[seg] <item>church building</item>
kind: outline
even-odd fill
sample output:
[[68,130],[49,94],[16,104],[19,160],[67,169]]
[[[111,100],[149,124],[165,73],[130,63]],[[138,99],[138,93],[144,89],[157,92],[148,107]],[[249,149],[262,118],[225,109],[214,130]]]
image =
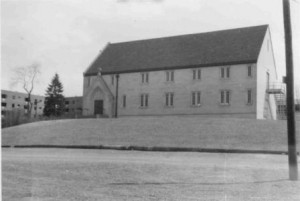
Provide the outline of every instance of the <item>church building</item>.
[[276,89],[271,88],[277,81],[277,75],[269,25],[257,26],[201,33],[115,43],[108,43],[104,49],[96,58],[84,73],[83,94],[83,116],[113,117],[132,116],[191,115],[221,116],[263,119],[277,119],[276,102]]

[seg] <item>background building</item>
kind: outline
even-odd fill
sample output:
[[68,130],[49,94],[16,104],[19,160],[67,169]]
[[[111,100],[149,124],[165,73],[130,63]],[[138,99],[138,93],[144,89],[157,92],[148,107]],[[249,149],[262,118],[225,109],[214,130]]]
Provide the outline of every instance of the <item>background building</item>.
[[[25,93],[18,92],[5,90],[1,90],[1,97],[2,95],[1,103],[2,107],[1,108],[1,117],[4,119],[8,112],[13,111],[18,111],[24,114],[28,114],[28,95]],[[35,95],[31,95],[31,102],[33,103],[32,107],[31,116],[34,117],[42,116],[43,115],[44,101],[44,96]]]
[[83,102],[83,115],[102,115],[112,117],[116,114],[120,116],[143,115],[210,115],[244,117],[262,119],[277,119],[276,93],[282,93],[282,91],[272,88],[277,81],[277,75],[270,32],[268,25],[258,26],[203,33],[118,43],[108,44],[104,50],[84,73]]
[[82,115],[82,97],[78,97],[77,96],[73,97],[65,97],[65,115],[71,117],[77,117]]

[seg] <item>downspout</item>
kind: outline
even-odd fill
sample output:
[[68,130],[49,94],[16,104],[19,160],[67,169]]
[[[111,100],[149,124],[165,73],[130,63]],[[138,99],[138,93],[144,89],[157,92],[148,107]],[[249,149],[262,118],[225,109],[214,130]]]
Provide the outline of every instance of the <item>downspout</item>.
[[116,94],[115,109],[115,118],[118,118],[118,91],[119,85],[118,87],[119,83],[119,74],[116,74]]

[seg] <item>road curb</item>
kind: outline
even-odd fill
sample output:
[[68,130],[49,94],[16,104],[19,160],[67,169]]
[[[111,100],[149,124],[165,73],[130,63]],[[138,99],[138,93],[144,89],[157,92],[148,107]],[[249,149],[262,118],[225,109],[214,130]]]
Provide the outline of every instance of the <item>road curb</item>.
[[[235,149],[218,149],[208,148],[186,147],[155,147],[137,146],[129,145],[131,146],[117,145],[2,145],[2,148],[55,148],[76,149],[98,149],[119,150],[126,150],[145,151],[172,152],[197,152],[218,153],[229,153],[250,154],[264,154],[287,155],[287,151],[279,151],[261,150],[257,150]],[[299,151],[298,154],[299,156]]]

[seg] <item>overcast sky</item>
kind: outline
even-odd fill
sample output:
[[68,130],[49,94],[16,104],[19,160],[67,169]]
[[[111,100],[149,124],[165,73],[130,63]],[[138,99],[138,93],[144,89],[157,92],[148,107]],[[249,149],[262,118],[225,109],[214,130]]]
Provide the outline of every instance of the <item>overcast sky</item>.
[[[272,39],[278,73],[281,77],[285,72],[284,38],[282,6],[282,0],[146,0],[1,0],[1,88],[16,91],[22,91],[21,87],[10,88],[11,68],[25,66],[35,63],[40,63],[42,73],[39,80],[39,84],[34,89],[34,94],[44,95],[47,87],[55,73],[59,74],[64,87],[64,96],[82,96],[83,73],[86,69],[108,42],[117,42],[160,37],[196,33],[265,24],[270,25]],[[300,0],[291,0],[294,52],[295,81],[300,85],[300,52],[299,48],[300,42]]]

